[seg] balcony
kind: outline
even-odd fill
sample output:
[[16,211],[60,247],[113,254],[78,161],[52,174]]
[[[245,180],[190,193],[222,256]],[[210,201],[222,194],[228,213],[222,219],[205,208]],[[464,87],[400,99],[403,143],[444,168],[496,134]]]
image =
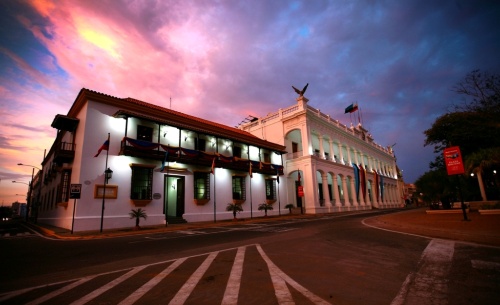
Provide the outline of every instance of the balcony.
[[252,161],[231,156],[229,157],[219,154],[207,153],[203,151],[194,150],[176,147],[167,146],[155,143],[141,141],[128,138],[124,138],[121,143],[119,155],[135,157],[156,160],[160,162],[164,160],[167,149],[168,151],[168,162],[176,162],[184,164],[202,166],[210,168],[215,157],[215,167],[244,172],[249,172],[250,162],[252,163],[252,172],[275,176],[278,169],[280,175],[283,175],[283,167],[279,165],[256,161]]
[[62,142],[58,142],[60,143],[56,143],[55,147],[54,156],[54,162],[58,164],[67,163],[73,161],[75,153],[75,145],[74,143]]

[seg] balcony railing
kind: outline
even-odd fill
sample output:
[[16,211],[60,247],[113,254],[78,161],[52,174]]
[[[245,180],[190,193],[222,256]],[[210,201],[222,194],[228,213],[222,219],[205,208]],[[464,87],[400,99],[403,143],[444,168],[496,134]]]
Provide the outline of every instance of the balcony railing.
[[74,159],[75,151],[75,145],[74,143],[62,142],[58,142],[55,147],[54,158],[54,162],[61,164],[62,163],[66,163],[70,162]]
[[216,168],[223,168],[238,171],[249,172],[250,168],[250,163],[252,163],[252,172],[270,175],[276,175],[277,171],[283,176],[283,166],[259,161],[244,159],[232,156],[226,156],[215,153],[209,153],[202,151],[176,147],[166,146],[161,144],[141,141],[128,138],[122,140],[119,154],[127,156],[170,162],[175,162],[192,165],[211,167],[214,161]]

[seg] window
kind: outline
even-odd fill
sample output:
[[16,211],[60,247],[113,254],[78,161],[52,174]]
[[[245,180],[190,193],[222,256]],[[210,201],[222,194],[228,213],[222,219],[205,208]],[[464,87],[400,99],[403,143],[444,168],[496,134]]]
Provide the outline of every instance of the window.
[[267,163],[271,163],[270,154],[268,153],[263,153],[263,161]]
[[243,176],[233,176],[232,178],[232,182],[233,200],[246,200],[246,190],[245,177]]
[[206,151],[206,141],[207,140],[203,139],[198,138],[197,142],[196,142],[197,144],[195,148],[197,150],[202,151]]
[[236,157],[241,158],[241,151],[242,153],[241,147],[235,146],[233,148],[233,156]]
[[146,167],[138,165],[131,165],[132,170],[131,189],[130,199],[141,200],[151,200],[152,198],[153,169],[152,167]]
[[292,153],[294,153],[298,152],[298,143],[294,142],[292,142]]
[[59,186],[57,202],[68,202],[69,198],[70,180],[71,174],[71,170],[63,170],[61,178],[61,182]]
[[210,199],[210,173],[206,172],[194,172],[194,199]]
[[145,141],[152,142],[153,130],[153,128],[140,125],[138,125],[137,128],[137,139],[140,140]]
[[265,180],[266,192],[266,200],[276,200],[276,188],[275,179],[267,179]]

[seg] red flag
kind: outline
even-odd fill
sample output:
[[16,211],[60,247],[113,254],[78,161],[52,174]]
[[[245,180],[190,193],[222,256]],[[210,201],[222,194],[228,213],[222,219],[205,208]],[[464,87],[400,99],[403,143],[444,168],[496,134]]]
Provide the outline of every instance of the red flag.
[[213,158],[212,166],[211,169],[211,173],[214,174],[215,172],[215,158]]
[[108,152],[109,148],[109,140],[106,140],[99,149],[96,155],[94,155],[94,157],[98,157],[102,150],[107,150]]

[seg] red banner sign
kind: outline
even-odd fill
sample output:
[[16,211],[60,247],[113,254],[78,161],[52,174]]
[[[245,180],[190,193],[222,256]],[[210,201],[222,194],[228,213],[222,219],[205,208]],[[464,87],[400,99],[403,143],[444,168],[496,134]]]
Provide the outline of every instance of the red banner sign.
[[457,146],[453,146],[455,147],[451,147],[444,149],[444,159],[448,175],[452,175],[463,174],[464,172],[464,167],[460,150],[461,149]]
[[303,197],[304,195],[303,186],[297,186],[298,195],[299,197]]

